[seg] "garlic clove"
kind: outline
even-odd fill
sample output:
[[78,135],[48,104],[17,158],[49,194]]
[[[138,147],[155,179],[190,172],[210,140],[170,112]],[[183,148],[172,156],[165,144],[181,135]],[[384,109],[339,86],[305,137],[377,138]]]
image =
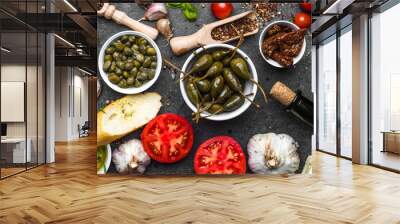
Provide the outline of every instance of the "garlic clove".
[[171,24],[169,19],[161,19],[157,21],[156,25],[156,29],[169,41],[173,36],[172,30],[171,28]]

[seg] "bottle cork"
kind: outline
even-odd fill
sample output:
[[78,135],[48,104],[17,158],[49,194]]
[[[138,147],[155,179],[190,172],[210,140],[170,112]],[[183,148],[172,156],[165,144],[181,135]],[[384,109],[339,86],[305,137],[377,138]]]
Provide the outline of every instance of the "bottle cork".
[[271,96],[276,100],[285,106],[289,106],[292,103],[296,96],[296,93],[293,91],[291,89],[281,82],[277,81],[273,86],[270,92]]

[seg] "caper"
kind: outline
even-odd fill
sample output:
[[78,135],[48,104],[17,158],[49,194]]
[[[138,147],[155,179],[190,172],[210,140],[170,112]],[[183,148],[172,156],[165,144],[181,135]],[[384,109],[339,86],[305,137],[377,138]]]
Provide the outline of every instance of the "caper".
[[139,61],[135,60],[132,61],[134,67],[138,68],[142,65],[141,64]]
[[129,39],[128,35],[123,35],[120,39],[122,43],[127,43],[125,42],[129,41]]
[[125,61],[129,58],[127,56],[123,55],[121,56],[121,60]]
[[142,54],[137,54],[135,58],[138,62],[143,63],[145,58],[144,59],[144,55]]
[[134,67],[132,62],[127,62],[125,65],[125,70],[128,71],[129,71]]
[[125,56],[129,56],[133,55],[133,51],[130,49],[132,48],[126,47],[124,49],[124,54]]
[[108,71],[111,66],[111,61],[107,60],[109,61],[105,61],[103,65],[103,69],[106,73]]
[[124,44],[123,44],[119,42],[118,41],[115,45],[116,51],[121,52],[123,51],[125,47]]
[[134,77],[131,77],[127,78],[127,85],[129,86],[133,86],[135,82],[135,78]]
[[224,111],[233,111],[239,108],[244,102],[244,98],[238,94],[234,94],[229,98],[227,100],[223,105]]
[[109,81],[114,84],[118,84],[120,80],[120,77],[114,73],[110,73],[108,76]]
[[134,85],[134,87],[139,87],[143,85],[141,81],[136,79]]
[[204,93],[208,93],[209,92],[211,88],[211,84],[210,81],[209,81],[205,79],[206,80],[200,80],[196,81],[196,85],[200,92]]
[[112,55],[108,54],[104,56],[104,61],[109,61],[113,60]]
[[118,66],[115,70],[115,73],[120,76],[120,74],[121,76],[123,72],[122,71]]
[[147,40],[143,38],[139,38],[138,43],[140,45],[147,45],[148,44]]
[[209,102],[213,99],[212,98],[210,93],[207,93],[203,95],[202,102]]
[[150,68],[147,72],[147,76],[148,80],[150,80],[154,78],[155,76],[155,70],[151,69]]
[[155,56],[151,56],[149,57],[153,60],[152,61],[156,62],[157,61],[157,57]]
[[151,47],[150,47],[146,49],[146,53],[147,55],[152,56],[156,55],[156,51],[155,48]]
[[151,62],[150,67],[151,68],[155,69],[157,66],[157,62],[153,62],[155,61]]
[[218,104],[212,104],[207,111],[212,114],[217,114],[223,111],[224,109],[222,105]]
[[134,51],[134,50],[138,51],[139,50],[139,46],[137,44],[133,44],[131,47],[132,50]]
[[130,73],[126,71],[124,71],[123,74],[124,78],[129,78],[130,77]]
[[136,79],[140,81],[144,81],[148,79],[147,73],[145,72],[138,72],[136,78]]
[[108,54],[113,54],[115,50],[115,48],[111,46],[107,48],[106,47],[105,53]]
[[121,79],[119,83],[118,84],[119,87],[122,88],[126,88],[127,87],[127,83],[125,79]]
[[138,73],[138,69],[135,67],[134,67],[130,70],[130,74],[132,77],[136,77],[137,73]]
[[211,88],[210,92],[213,99],[215,99],[220,93],[223,90],[224,86],[224,78],[222,76],[218,76],[212,80],[211,84]]
[[114,72],[116,68],[116,62],[114,61],[112,61],[111,65],[108,71],[110,72]]
[[147,53],[146,52],[146,46],[142,45],[139,46],[139,51],[143,54]]
[[112,55],[113,59],[116,60],[120,60],[121,58],[121,56],[119,52],[114,52]]
[[130,48],[132,44],[132,42],[128,41],[125,43],[124,43],[126,47]]
[[136,41],[136,37],[131,35],[128,37],[129,42],[134,43]]
[[117,67],[121,69],[122,70],[126,69],[125,68],[125,62],[121,61],[117,61]]
[[143,63],[143,67],[147,68],[150,67],[151,63],[151,58],[146,56],[144,62]]

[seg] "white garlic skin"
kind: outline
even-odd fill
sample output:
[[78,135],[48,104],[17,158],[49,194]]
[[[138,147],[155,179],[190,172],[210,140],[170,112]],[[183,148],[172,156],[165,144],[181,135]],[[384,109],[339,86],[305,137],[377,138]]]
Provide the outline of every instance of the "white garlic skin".
[[141,174],[145,172],[146,168],[150,163],[151,159],[144,150],[141,141],[137,139],[133,139],[129,141],[122,144],[116,149],[113,152],[112,160],[118,173],[133,173],[137,172]]
[[[248,142],[247,149],[249,157],[248,164],[250,168],[254,173],[261,174],[288,174],[293,173],[299,168],[300,160],[299,156],[297,152],[299,146],[297,142],[290,136],[285,134],[266,133],[268,134],[258,134],[253,136]],[[275,168],[271,168],[266,165],[267,162],[265,157],[266,149],[269,147],[270,152],[273,152],[279,160],[279,162]]]

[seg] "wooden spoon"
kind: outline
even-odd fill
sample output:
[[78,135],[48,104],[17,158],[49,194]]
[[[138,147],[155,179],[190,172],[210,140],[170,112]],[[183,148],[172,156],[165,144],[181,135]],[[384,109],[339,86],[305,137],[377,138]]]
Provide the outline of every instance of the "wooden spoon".
[[150,37],[153,40],[157,38],[158,34],[158,30],[152,27],[142,23],[129,17],[126,13],[119,10],[117,10],[115,6],[108,3],[104,3],[102,7],[97,13],[98,15],[103,16],[107,19],[111,19],[115,21],[116,23],[124,25],[132,29],[143,33]]
[[[243,13],[218,21],[205,25],[199,30],[195,33],[191,35],[185,36],[175,37],[170,40],[170,45],[174,54],[179,55],[185,53],[194,48],[210,44],[220,43],[224,43],[235,40],[235,39],[239,39],[239,35],[230,39],[222,41],[220,40],[216,40],[212,38],[211,31],[215,28],[225,24],[229,23],[247,16],[250,18],[255,20],[256,15],[252,11],[248,11]],[[244,36],[249,36],[257,33],[259,29],[258,26],[255,30],[244,34]]]

